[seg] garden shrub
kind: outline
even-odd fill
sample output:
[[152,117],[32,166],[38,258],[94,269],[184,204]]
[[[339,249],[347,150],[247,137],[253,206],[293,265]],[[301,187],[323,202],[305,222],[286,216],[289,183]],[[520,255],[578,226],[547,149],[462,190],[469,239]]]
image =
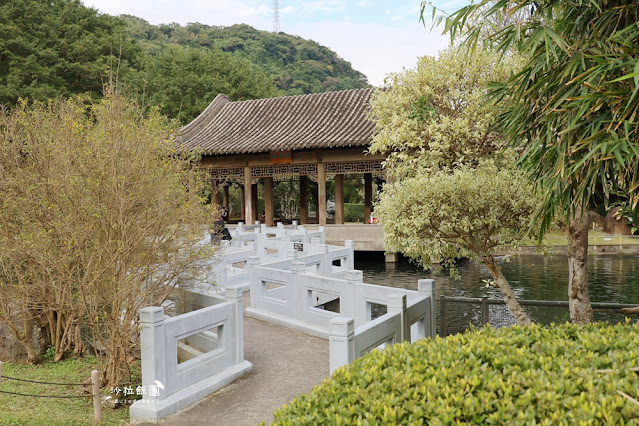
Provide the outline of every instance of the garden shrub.
[[274,424],[448,424],[452,423],[493,424],[588,424],[597,423],[620,424],[638,424],[639,406],[619,392],[639,400],[639,326],[627,324],[607,325],[602,323],[587,326],[563,325],[500,328],[486,328],[444,338],[426,339],[413,344],[401,343],[382,351],[374,351],[338,370],[309,393],[300,396],[276,411]]
[[365,209],[364,204],[360,203],[344,203],[344,222],[356,222],[360,223],[364,221],[364,217]]

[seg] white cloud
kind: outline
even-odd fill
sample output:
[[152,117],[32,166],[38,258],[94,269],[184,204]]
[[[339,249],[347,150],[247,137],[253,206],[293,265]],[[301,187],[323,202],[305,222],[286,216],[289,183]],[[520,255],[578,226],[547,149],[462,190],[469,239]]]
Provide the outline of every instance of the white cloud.
[[94,7],[101,12],[114,15],[127,14],[137,16],[148,21],[153,24],[176,22],[183,25],[192,22],[198,22],[209,25],[231,25],[235,23],[244,23],[261,28],[270,28],[272,20],[272,2],[265,0],[236,0],[231,2],[222,0],[185,0],[180,3],[170,0],[82,0],[86,6]]
[[311,16],[317,14],[331,14],[341,12],[345,10],[346,6],[344,2],[340,0],[327,0],[323,1],[312,1],[296,2],[291,8],[290,14],[302,16]]

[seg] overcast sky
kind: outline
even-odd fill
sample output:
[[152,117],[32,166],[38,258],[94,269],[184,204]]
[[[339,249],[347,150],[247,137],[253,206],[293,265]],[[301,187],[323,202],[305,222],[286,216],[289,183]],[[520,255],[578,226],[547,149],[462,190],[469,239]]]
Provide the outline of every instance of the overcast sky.
[[[424,55],[432,55],[447,45],[447,40],[437,30],[429,31],[430,27],[419,23],[420,1],[412,0],[385,1],[379,0],[309,0],[305,1],[279,0],[280,31],[313,40],[334,50],[357,70],[365,74],[372,85],[382,85],[386,74],[415,66],[417,58]],[[86,6],[93,7],[100,12],[114,15],[127,14],[137,16],[153,24],[176,22],[183,25],[193,22],[214,26],[230,26],[234,24],[244,23],[261,30],[273,31],[273,0],[82,0]],[[465,0],[441,0],[432,2],[450,13],[469,2]]]

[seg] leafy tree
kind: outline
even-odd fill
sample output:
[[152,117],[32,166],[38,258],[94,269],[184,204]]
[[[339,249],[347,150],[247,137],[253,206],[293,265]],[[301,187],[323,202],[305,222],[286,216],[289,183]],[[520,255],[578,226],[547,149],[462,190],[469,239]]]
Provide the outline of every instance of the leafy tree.
[[275,87],[263,73],[247,60],[218,50],[212,51],[176,46],[168,46],[155,56],[146,56],[143,71],[132,76],[127,82],[131,89],[136,88],[141,101],[150,106],[159,106],[162,113],[183,123],[188,123],[200,114],[219,92],[227,94],[233,101],[272,97],[278,95]]
[[60,95],[69,95],[89,92],[94,97],[101,96],[103,82],[107,80],[108,74],[118,69],[124,73],[134,65],[139,51],[130,41],[125,31],[125,25],[120,19],[107,15],[99,15],[95,10],[84,7],[79,0],[54,0],[50,1],[28,0],[15,0],[0,3],[0,104],[15,105],[19,97],[42,101]]
[[488,268],[495,286],[499,288],[512,315],[519,325],[530,325],[530,320],[517,301],[514,294],[493,253],[500,247],[516,245],[526,236],[528,222],[536,206],[536,198],[524,173],[511,167],[504,166],[500,168],[492,161],[482,161],[477,167],[461,166],[451,171],[445,170],[432,174],[424,174],[392,183],[385,186],[375,211],[383,224],[386,247],[390,250],[403,253],[429,267],[432,258],[438,258],[449,264],[456,258],[465,257],[481,262]]
[[186,182],[199,183],[193,171],[193,159],[182,155],[177,151],[165,118],[153,111],[147,118],[116,94],[109,94],[101,102],[88,105],[80,100],[54,101],[29,107],[22,103],[10,112],[0,111],[0,262],[0,321],[8,325],[27,350],[31,362],[39,358],[26,337],[33,327],[44,328],[57,362],[70,350],[80,354],[84,349],[83,338],[108,355],[103,377],[106,386],[116,386],[127,369],[137,337],[139,308],[159,304],[176,293],[176,283],[197,273],[196,262],[209,254],[209,247],[196,244],[202,237],[201,224],[207,221],[208,211]]
[[[445,19],[445,30],[472,50],[484,40],[487,48],[502,51],[517,51],[526,59],[521,71],[505,82],[495,85],[491,96],[503,105],[503,113],[499,121],[499,127],[515,145],[523,147],[522,163],[533,173],[543,193],[544,201],[537,213],[542,223],[540,239],[558,210],[569,222],[568,249],[570,275],[568,289],[572,322],[583,324],[592,321],[587,270],[589,216],[588,209],[598,202],[621,202],[629,213],[639,219],[639,153],[637,117],[639,110],[639,68],[637,60],[639,56],[639,6],[635,1],[583,0],[537,0],[501,1],[484,0],[463,8]],[[496,26],[485,24],[491,19],[523,14],[525,19]]]
[[501,246],[518,244],[526,234],[530,217],[536,206],[536,197],[524,175],[514,167],[515,155],[503,149],[503,138],[492,130],[497,114],[482,98],[486,84],[493,79],[506,78],[518,62],[515,58],[498,63],[493,56],[478,52],[469,61],[452,48],[438,54],[438,58],[428,57],[421,58],[416,69],[392,75],[389,89],[376,92],[371,102],[373,116],[376,122],[376,132],[370,148],[372,152],[389,153],[385,166],[391,182],[384,186],[376,212],[384,228],[386,247],[390,250],[401,252],[415,259],[428,268],[434,257],[453,267],[455,259],[463,256],[482,262],[489,270],[496,286],[500,288],[510,311],[519,324],[530,325],[530,319],[518,303],[494,256],[495,250]]

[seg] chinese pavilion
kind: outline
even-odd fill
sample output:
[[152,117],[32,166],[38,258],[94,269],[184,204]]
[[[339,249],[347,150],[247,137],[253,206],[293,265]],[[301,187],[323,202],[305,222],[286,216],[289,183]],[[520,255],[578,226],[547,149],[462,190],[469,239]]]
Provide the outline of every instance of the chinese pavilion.
[[249,224],[258,218],[257,185],[261,183],[264,189],[265,222],[272,226],[274,222],[274,181],[285,178],[299,178],[300,196],[300,224],[308,223],[308,199],[309,179],[317,183],[316,203],[317,221],[321,226],[327,223],[326,181],[335,179],[335,224],[344,223],[344,176],[360,177],[364,179],[365,219],[369,218],[371,213],[373,176],[381,177],[383,156],[365,154],[374,132],[374,123],[368,118],[369,102],[374,89],[360,89],[295,96],[232,102],[225,94],[219,94],[197,118],[180,130],[180,143],[185,149],[202,152],[202,165],[210,174],[215,202],[229,206],[228,186],[237,183],[242,189],[244,221]]

